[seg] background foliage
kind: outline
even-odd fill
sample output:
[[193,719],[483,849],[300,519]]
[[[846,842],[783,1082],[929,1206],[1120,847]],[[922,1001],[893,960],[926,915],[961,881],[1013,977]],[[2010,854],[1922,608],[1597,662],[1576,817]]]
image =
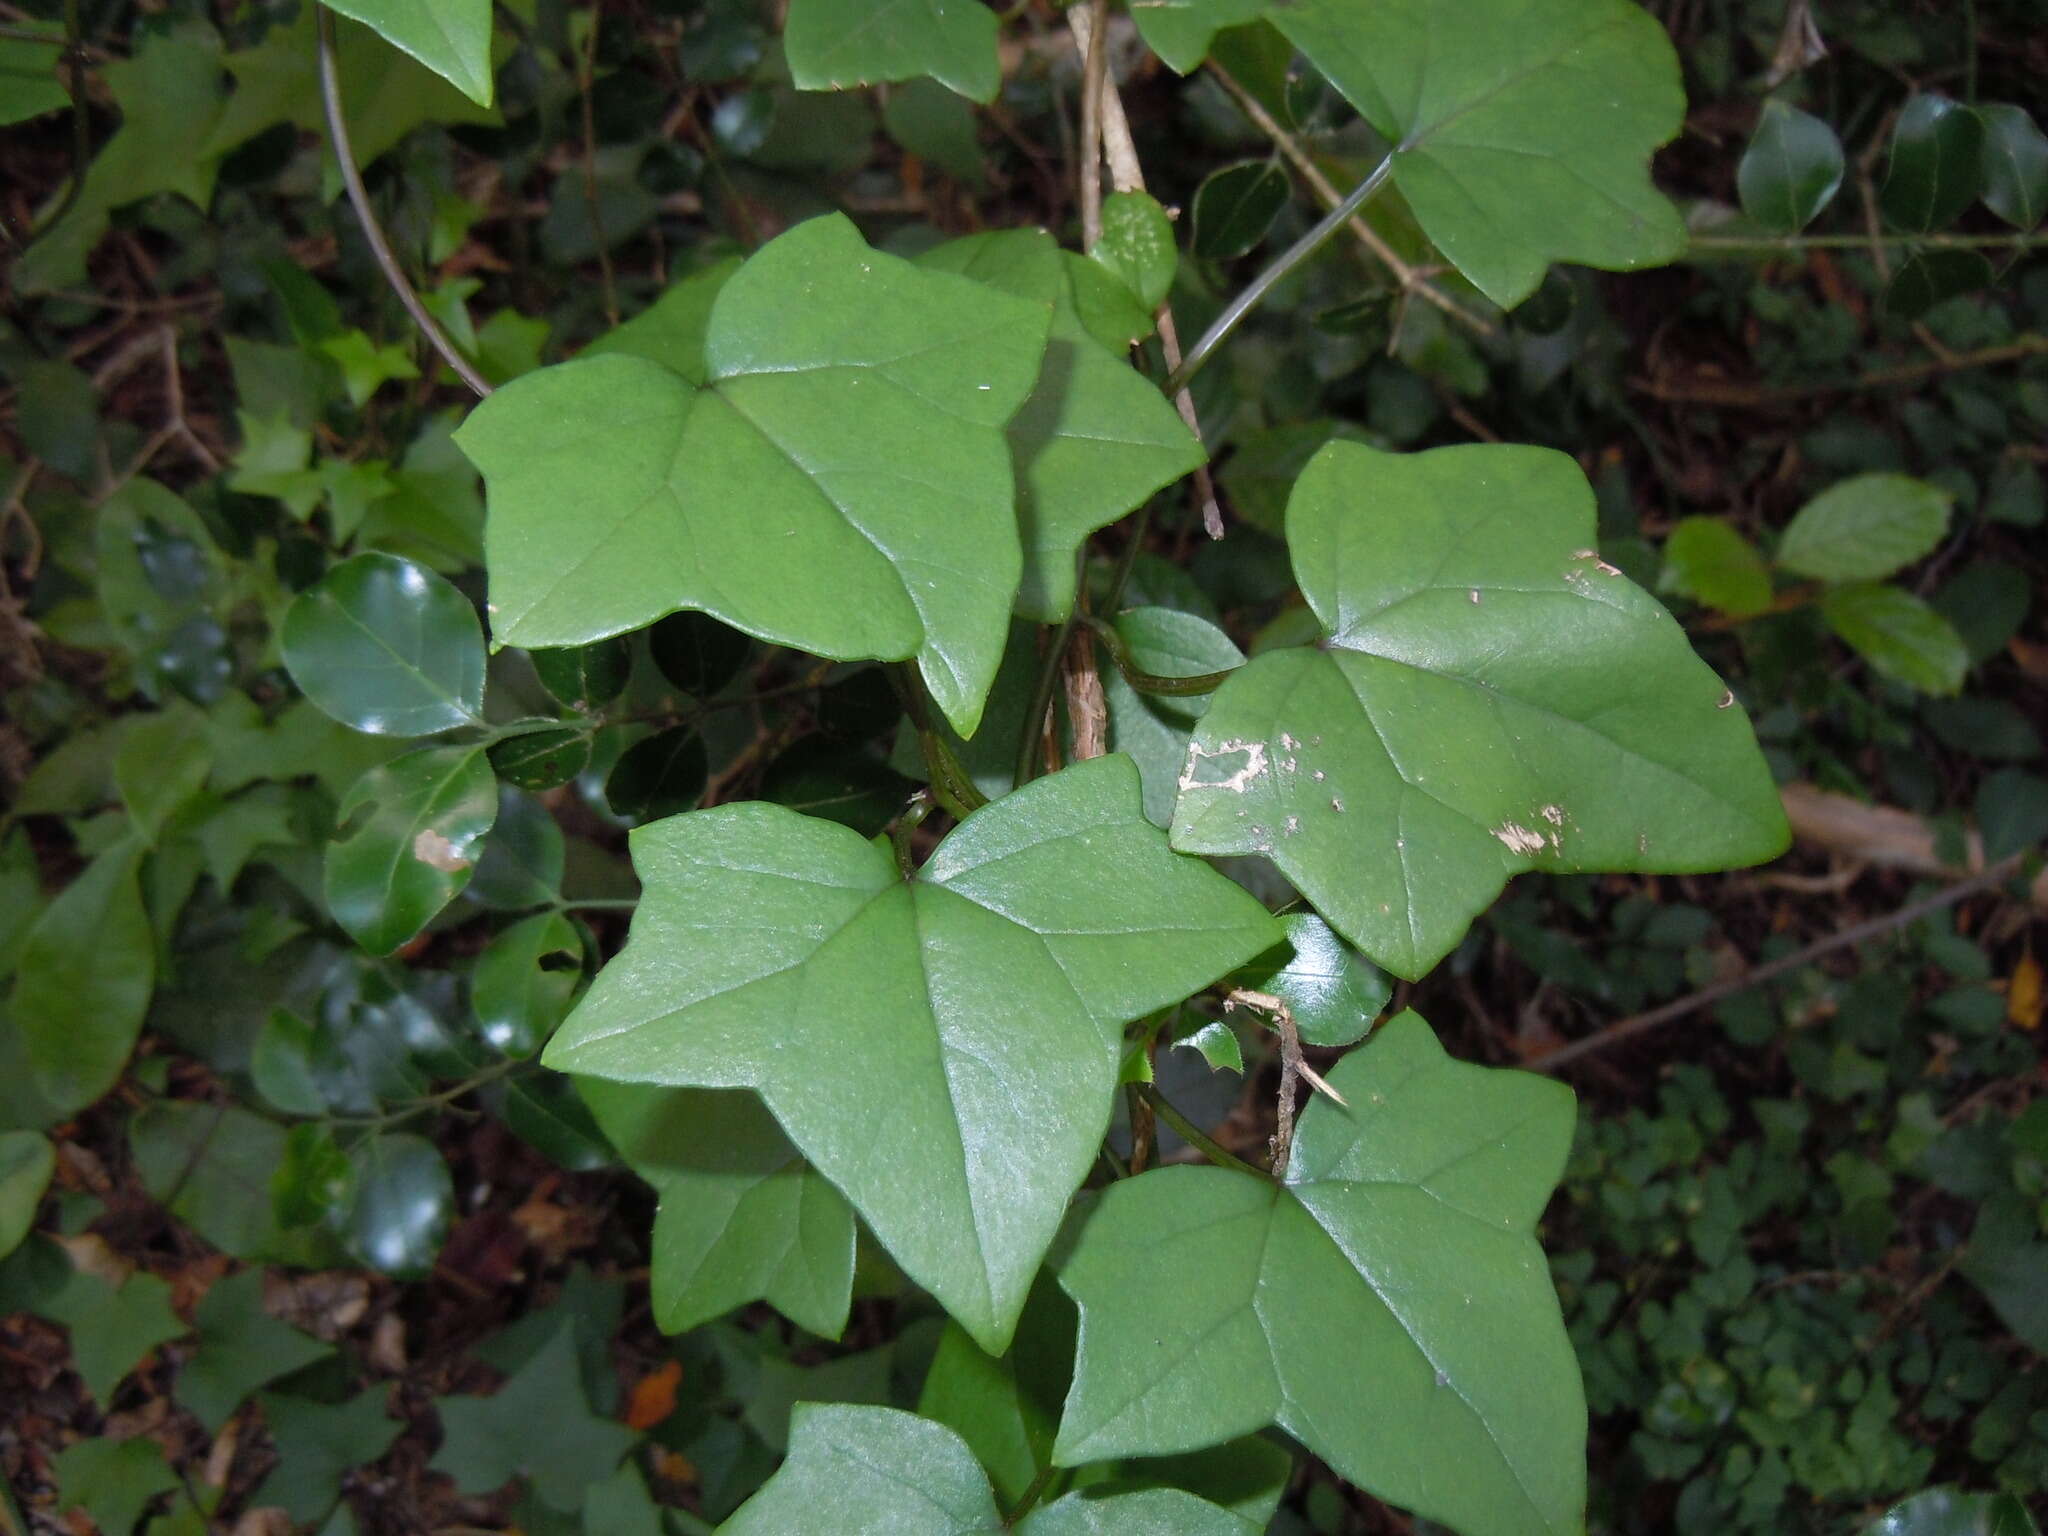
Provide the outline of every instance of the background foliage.
[[[1188,337],[1402,135],[1419,145],[1364,228],[1286,279],[1193,386],[1230,530],[1211,545],[1186,494],[1160,496],[1130,566],[1114,642],[1152,675],[1292,666],[1332,605],[1277,537],[1294,477],[1333,438],[1363,453],[1505,439],[1573,455],[1597,489],[1597,561],[1657,591],[1752,715],[1802,842],[1782,865],[1737,878],[1524,875],[1434,971],[1398,988],[1307,914],[1288,917],[1296,961],[1248,959],[1238,979],[1294,1001],[1317,1063],[1392,1002],[1426,1013],[1457,1058],[1568,1074],[1582,1105],[1562,1188],[1540,1225],[1593,1412],[1592,1524],[1603,1531],[1855,1530],[1930,1483],[2012,1500],[1920,1503],[1886,1530],[1982,1529],[2048,1490],[2048,1111],[2041,1108],[2042,900],[2034,863],[1931,909],[1921,882],[2035,849],[2048,829],[2042,741],[2048,190],[2048,36],[2028,3],[1656,6],[1684,66],[1686,128],[1654,164],[1690,240],[1629,166],[1584,159],[1677,264],[1624,276],[1547,263],[1620,237],[1553,188],[1494,250],[1432,201],[1430,171],[1487,143],[1391,103],[1361,119],[1316,68],[1318,5],[1276,29],[1224,0],[1147,18],[1144,41],[1192,75],[1172,74],[1119,19],[1108,46],[1145,168],[1176,222],[1112,198],[1099,260],[944,243],[1022,224],[1074,237],[1076,57],[1052,5],[1013,6],[991,74],[992,11],[968,4],[835,56],[847,6],[720,0],[576,8],[515,2],[440,31],[423,5],[343,6],[336,56],[370,199],[433,316],[493,385],[577,355],[613,379],[681,359],[689,400],[733,395],[713,306],[742,258],[813,215],[844,212],[875,247],[1008,288],[1015,310],[976,297],[988,358],[1049,302],[1054,346],[1132,341],[1167,293]],[[758,799],[876,835],[927,773],[916,740],[975,723],[948,670],[995,676],[961,771],[987,794],[1009,787],[1037,658],[994,619],[972,657],[939,655],[924,613],[899,615],[890,654],[918,654],[944,718],[909,719],[880,667],[818,662],[637,594],[630,564],[563,609],[613,604],[621,639],[564,651],[539,608],[483,631],[481,465],[533,439],[510,392],[457,433],[467,401],[378,272],[323,138],[310,6],[9,7],[0,40],[6,278],[0,877],[0,1455],[22,1529],[282,1529],[359,1530],[708,1531],[786,1467],[732,1530],[847,1492],[837,1454],[928,1435],[965,1530],[1016,1504],[1053,1454],[1078,1317],[1042,1277],[1000,1359],[910,1281],[751,1097],[686,1086],[569,1085],[535,1058],[626,926],[625,830],[697,806]],[[1158,1529],[1356,1532],[1420,1528],[1333,1477],[1311,1427],[1282,1425],[1185,1462],[1125,1459],[1107,1431],[1092,1480],[1146,1488]],[[1089,530],[1192,467],[1161,396],[1120,484],[1056,421],[1027,450],[995,430],[1034,380],[1010,367],[984,449],[1021,455],[1028,495],[1074,519],[1025,549],[1026,613],[1045,619],[1115,583],[1116,537],[1068,572]],[[1167,1024],[1137,1067],[1243,1156],[1271,1134],[1272,1037],[1209,999]],[[1163,826],[1188,739],[1221,743],[1244,695],[1146,695],[1104,665],[1109,724]],[[846,594],[766,585],[752,627],[864,620]],[[1641,1034],[1625,1023],[1774,961],[1776,973]],[[1059,1533],[1089,1511],[1060,1485],[1021,1529]],[[1098,412],[1139,412],[1121,366],[1090,377]],[[1807,957],[1801,946],[1868,917],[1869,938]],[[1645,145],[1680,103],[1645,101]],[[767,396],[808,431],[831,414]],[[528,550],[543,583],[573,550]]]

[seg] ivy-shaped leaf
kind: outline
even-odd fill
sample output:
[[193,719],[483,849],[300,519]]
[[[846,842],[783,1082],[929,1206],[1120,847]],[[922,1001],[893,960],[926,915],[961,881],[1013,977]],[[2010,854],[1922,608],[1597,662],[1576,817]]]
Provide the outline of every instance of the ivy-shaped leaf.
[[961,95],[985,103],[993,101],[1001,84],[996,14],[977,0],[790,0],[784,41],[792,78],[798,87],[808,90],[835,90],[929,75]]
[[280,1456],[276,1465],[250,1498],[251,1507],[278,1506],[286,1510],[296,1528],[320,1522],[340,1500],[345,1473],[382,1458],[406,1426],[388,1416],[388,1392],[371,1388],[337,1405],[266,1393],[261,1399],[264,1417]]
[[444,1437],[431,1465],[453,1477],[460,1492],[476,1494],[490,1493],[518,1474],[528,1477],[542,1502],[560,1512],[577,1511],[587,1488],[611,1475],[637,1438],[634,1430],[592,1412],[580,1378],[573,1322],[565,1321],[541,1350],[495,1394],[488,1397],[454,1396],[435,1399]]
[[[877,1406],[801,1403],[793,1411],[789,1454],[779,1471],[720,1528],[720,1536],[777,1536],[819,1528],[819,1512],[827,1509],[836,1536],[999,1536],[1013,1529],[998,1512],[988,1480],[967,1444],[950,1428],[899,1410]],[[1180,1489],[1107,1489],[1080,1490],[1032,1512],[1013,1527],[1018,1536],[1256,1536],[1256,1524]]]
[[88,1393],[105,1409],[119,1383],[160,1345],[189,1331],[171,1309],[172,1288],[155,1274],[133,1272],[116,1286],[88,1271],[74,1269],[59,1291],[38,1309],[69,1329],[72,1363]]
[[1586,1411],[1578,1371],[1534,1225],[1564,1164],[1574,1127],[1571,1091],[1550,1080],[1451,1061],[1418,1015],[1402,1014],[1329,1074],[1348,1109],[1319,1099],[1304,1112],[1284,1185],[1216,1167],[1168,1167],[1110,1186],[1060,1276],[1082,1310],[1079,1358],[1054,1457],[1062,1465],[1183,1451],[1278,1423],[1358,1486],[1472,1536],[1577,1531],[1584,1515]]
[[1684,99],[1677,59],[1661,24],[1630,0],[1276,0],[1257,7],[1240,0],[1171,0],[1132,9],[1140,28],[1168,62],[1185,71],[1199,61],[1216,29],[1266,16],[1395,148],[1394,179],[1429,238],[1490,300],[1509,309],[1533,292],[1553,260],[1624,270],[1671,260],[1684,246],[1683,224],[1648,176],[1648,157],[1682,126]]
[[1305,470],[1288,509],[1288,535],[1298,582],[1327,639],[1258,655],[1219,689],[1191,741],[1172,829],[1173,846],[1192,853],[1268,855],[1329,921],[1383,967],[1412,979],[1449,951],[1512,874],[1524,869],[1696,871],[1765,860],[1789,839],[1780,803],[1745,717],[1663,607],[1596,555],[1594,497],[1575,463],[1552,450],[1483,444],[1402,456],[1334,441]]
[[1060,622],[1071,610],[1075,593],[1077,549],[1089,533],[1117,519],[1206,461],[1203,448],[1159,389],[1090,335],[1078,311],[1071,272],[1050,234],[1022,229],[950,241],[918,259],[926,269],[954,272],[1052,309],[1052,325],[1037,389],[1007,427],[1017,480],[1017,510],[1024,553],[1024,574],[1014,608],[1019,615],[1042,622]]
[[489,0],[322,0],[336,10],[359,21],[457,87],[480,106],[488,108],[493,103],[494,79],[490,61],[492,16]]
[[656,1323],[666,1332],[682,1333],[759,1298],[820,1337],[838,1338],[850,1307],[856,1235],[853,1213],[837,1190],[805,1162],[755,1094],[657,1087],[584,1078],[578,1086],[597,1123],[630,1167],[655,1188],[660,1198],[652,1239],[650,1290]]
[[699,389],[667,367],[629,354],[580,359],[524,376],[479,405],[457,436],[489,483],[490,615],[497,640],[526,647],[578,644],[643,626],[676,609],[698,608],[756,636],[838,659],[917,659],[936,702],[963,734],[972,734],[1003,646],[1021,567],[1010,456],[1001,430],[1036,385],[1051,311],[870,249],[843,215],[811,220],[768,244],[725,282],[712,303],[704,344],[707,383]]
[[210,1434],[217,1434],[240,1404],[260,1387],[333,1354],[331,1346],[269,1317],[263,1306],[263,1272],[251,1269],[215,1282],[196,1309],[197,1347],[179,1370],[174,1392],[180,1403],[194,1412]]
[[725,806],[643,826],[631,838],[645,892],[625,951],[598,978],[542,1058],[558,1071],[682,1086],[755,1088],[803,1154],[850,1199],[885,1246],[993,1354],[1004,1350],[1033,1275],[1106,1129],[1124,1022],[1181,998],[1279,939],[1278,925],[1240,889],[1198,862],[1175,858],[1141,812],[1136,771],[1128,759],[1112,755],[1045,778],[968,816],[907,882],[887,851],[847,828],[760,803]]

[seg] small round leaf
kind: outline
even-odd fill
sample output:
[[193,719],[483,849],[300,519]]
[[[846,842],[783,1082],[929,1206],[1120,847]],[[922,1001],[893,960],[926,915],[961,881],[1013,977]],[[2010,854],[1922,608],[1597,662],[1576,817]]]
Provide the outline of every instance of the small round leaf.
[[292,604],[283,622],[283,655],[294,681],[323,712],[354,729],[377,735],[418,736],[481,722],[485,653],[481,627],[471,603],[443,578],[408,560],[373,552],[340,563]]
[[1913,96],[1901,111],[1894,130],[1889,169],[1879,198],[1885,215],[1896,227],[1919,233],[1933,232],[1950,224],[1976,200],[1983,185],[1984,122],[1974,110],[1935,92]]
[[548,790],[573,780],[589,762],[589,737],[585,731],[567,728],[528,732],[506,738],[492,745],[488,754],[492,768],[501,778],[521,788],[537,792]]
[[1989,260],[1980,252],[1960,249],[1919,251],[1898,269],[1884,292],[1884,307],[1889,316],[1906,321],[1917,320],[1946,299],[1990,286],[1995,272]]
[[1177,268],[1178,255],[1171,224],[1159,202],[1143,192],[1120,192],[1106,198],[1102,207],[1102,233],[1089,256],[1122,279],[1148,312],[1157,308],[1171,288]]
[[1796,233],[1822,211],[1840,188],[1845,166],[1844,150],[1831,127],[1820,118],[1772,99],[1764,104],[1757,129],[1739,164],[1737,174],[1738,193],[1744,212],[1765,226]]
[[682,611],[659,620],[650,630],[650,654],[665,677],[682,692],[702,699],[715,694],[731,680],[746,660],[752,644],[748,637],[707,614],[694,611]]
[[333,917],[371,953],[388,954],[413,938],[465,887],[498,810],[497,787],[484,752],[462,748],[431,748],[411,753],[370,771],[353,786],[339,809],[345,831],[329,846],[325,864],[325,893]]
[[341,1225],[341,1236],[350,1253],[361,1262],[399,1279],[423,1279],[432,1269],[451,1222],[454,1203],[452,1179],[445,1161],[432,1143],[413,1133],[375,1135],[349,1152],[355,1171],[356,1197]]
[[45,1136],[33,1131],[0,1132],[0,1259],[12,1253],[27,1235],[55,1168],[54,1150]]
[[1983,201],[1998,217],[2022,230],[2033,230],[2048,212],[2048,138],[2023,108],[2008,104],[1989,104],[1976,109],[1985,126],[1983,157]]
[[613,637],[580,646],[536,648],[528,654],[540,682],[555,699],[572,708],[585,711],[599,708],[617,698],[626,685],[631,670],[631,648],[623,638]]
[[1193,198],[1193,248],[1198,256],[1226,262],[1245,255],[1262,241],[1288,200],[1291,186],[1284,171],[1270,160],[1250,160],[1222,168],[1205,179]]
[[708,777],[708,763],[702,738],[692,726],[678,726],[638,741],[623,753],[606,781],[605,798],[616,813],[648,822],[692,810],[702,797]]
[[528,1056],[540,1047],[566,1014],[582,977],[583,939],[576,926],[558,912],[545,912],[518,922],[499,935],[479,958],[472,982],[472,1000],[482,1036],[495,1049],[511,1056]]

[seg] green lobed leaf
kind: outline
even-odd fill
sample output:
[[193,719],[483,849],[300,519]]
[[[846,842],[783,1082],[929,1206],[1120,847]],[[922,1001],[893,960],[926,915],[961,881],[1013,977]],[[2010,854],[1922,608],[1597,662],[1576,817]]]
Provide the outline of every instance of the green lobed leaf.
[[1171,833],[1182,852],[1267,855],[1337,930],[1395,975],[1417,977],[1449,950],[1513,872],[1525,869],[1701,870],[1772,858],[1788,841],[1781,805],[1746,720],[1663,607],[1596,555],[1593,494],[1573,462],[1549,450],[1483,444],[1402,456],[1334,441],[1305,470],[1287,513],[1296,575],[1327,641],[1260,653],[1219,688],[1191,740]]
[[1132,10],[1148,40],[1177,69],[1193,68],[1217,29],[1263,16],[1277,26],[1394,148],[1394,179],[1428,238],[1495,304],[1511,309],[1535,290],[1553,260],[1625,271],[1670,260],[1684,247],[1683,224],[1648,176],[1649,155],[1681,127],[1685,102],[1676,57],[1663,27],[1630,0],[1380,0],[1367,7],[1354,0],[1168,0]]
[[151,1437],[140,1434],[122,1441],[98,1436],[77,1441],[53,1457],[51,1470],[57,1484],[56,1512],[68,1512],[82,1506],[102,1532],[131,1533],[151,1499],[181,1486],[179,1476],[168,1463],[163,1447]]
[[296,1527],[321,1522],[339,1503],[345,1474],[384,1456],[406,1425],[387,1416],[387,1392],[371,1388],[338,1405],[267,1393],[261,1399],[264,1417],[278,1452],[278,1463],[249,1498],[250,1507],[283,1507]]
[[1940,230],[1954,221],[1978,198],[1983,187],[1985,124],[1974,110],[1938,93],[1917,93],[1907,101],[1894,126],[1887,174],[1879,194],[1885,217],[1898,227],[1920,234]]
[[269,1316],[263,1308],[264,1278],[261,1269],[249,1269],[214,1282],[195,1310],[196,1348],[179,1369],[173,1394],[216,1436],[243,1401],[267,1384],[333,1354],[332,1347]]
[[498,812],[498,790],[485,753],[472,747],[422,748],[371,770],[351,788],[338,810],[344,827],[325,855],[324,894],[334,919],[371,953],[388,954],[410,941],[467,885]]
[[55,1152],[48,1139],[34,1130],[12,1130],[0,1132],[0,1259],[12,1253],[28,1235],[55,1168]]
[[463,92],[482,108],[493,104],[494,80],[491,64],[492,11],[488,0],[321,0],[337,11],[361,22]]
[[413,562],[386,554],[368,552],[337,565],[287,609],[282,634],[284,660],[298,686],[319,709],[346,726],[376,735],[419,736],[481,723],[485,660],[481,627],[468,600],[447,581]]
[[855,1252],[855,1217],[838,1191],[804,1160],[754,1093],[668,1088],[582,1077],[577,1086],[598,1124],[631,1169],[655,1188],[660,1200],[652,1237],[650,1288],[656,1322],[666,1332],[680,1334],[755,1300],[764,1300],[805,1329],[822,1337],[839,1338],[849,1311]]
[[721,260],[676,281],[646,310],[590,342],[579,355],[584,358],[614,354],[637,356],[658,363],[699,386],[709,382],[704,356],[713,303],[728,280],[742,267],[740,259]]
[[790,0],[784,40],[792,79],[803,90],[838,90],[929,75],[961,95],[985,103],[993,101],[1001,85],[997,16],[977,0]]
[[948,1322],[941,1334],[917,1402],[917,1413],[960,1434],[987,1472],[1002,1505],[1012,1508],[1051,1463],[1051,1452],[1061,1405],[1072,1376],[1077,1317],[1071,1301],[1062,1293],[1048,1271],[1042,1271],[1033,1286],[1010,1350],[1000,1358],[985,1353],[957,1323]]
[[161,1345],[189,1331],[171,1309],[171,1286],[153,1274],[137,1271],[116,1286],[93,1274],[74,1269],[58,1293],[40,1306],[41,1312],[69,1329],[72,1363],[87,1391],[103,1410],[110,1408],[112,1395],[123,1379]]
[[431,1465],[453,1477],[460,1492],[480,1495],[495,1490],[515,1476],[528,1477],[539,1500],[557,1511],[576,1512],[589,1486],[609,1478],[638,1437],[630,1428],[592,1412],[580,1377],[574,1325],[566,1320],[534,1357],[491,1397],[450,1396],[435,1399],[444,1437]]
[[628,1081],[756,1089],[795,1144],[852,1202],[884,1245],[993,1354],[1004,1349],[1033,1275],[1106,1128],[1125,1022],[1184,996],[1275,941],[1279,929],[1256,902],[1200,863],[1175,858],[1140,812],[1138,774],[1128,759],[1111,755],[1044,778],[968,816],[908,882],[887,852],[846,828],[756,803],[722,806],[637,829],[631,843],[645,890],[626,949],[599,977],[543,1056],[555,1069]]
[[[137,1038],[155,985],[157,946],[141,890],[142,847],[134,839],[123,839],[105,850],[45,907],[21,945],[10,1007],[39,1094],[64,1113],[82,1108],[115,1086]],[[80,935],[92,935],[91,944],[80,943]]]
[[1823,120],[1773,98],[1764,103],[1755,132],[1737,167],[1737,187],[1742,209],[1751,218],[1771,228],[1793,233],[1802,229],[1830,203],[1840,187],[1845,167],[1843,149],[1832,128]]
[[1122,516],[1206,461],[1202,446],[1156,387],[1090,334],[1077,306],[1074,267],[1044,231],[1022,230],[974,236],[949,242],[918,258],[921,268],[957,273],[1034,303],[1052,306],[1052,324],[1037,387],[1007,427],[1017,486],[1016,504],[1025,566],[1015,605],[1017,615],[1047,623],[1062,621],[1072,609],[1076,585],[1076,554],[1088,534]]
[[2007,223],[2023,231],[2034,229],[2048,214],[2048,139],[2025,109],[2013,104],[1984,104],[1974,109],[1984,126],[1982,177],[1984,205]]
[[237,1105],[162,1099],[137,1112],[127,1130],[133,1160],[151,1197],[216,1247],[238,1258],[316,1265],[336,1258],[331,1241],[314,1228],[288,1229],[279,1225],[270,1195],[273,1177],[286,1158],[287,1133],[279,1124]]
[[1968,666],[1968,653],[1951,623],[1916,595],[1890,584],[1860,583],[1830,588],[1821,599],[1821,612],[1830,629],[1881,673],[1929,693],[1944,695],[1959,692]]
[[1707,516],[1689,516],[1676,523],[1665,543],[1658,586],[1727,614],[1742,617],[1761,613],[1770,607],[1774,594],[1768,569],[1754,545],[1724,519]]
[[1179,261],[1172,225],[1158,201],[1142,191],[1119,191],[1102,200],[1100,237],[1087,255],[1122,281],[1146,311],[1156,310],[1170,292]]
[[1947,530],[1953,495],[1930,483],[1899,474],[1875,473],[1856,476],[1834,485],[1805,505],[1786,528],[1777,549],[1777,563],[1787,570],[1829,581],[1874,581],[1890,575],[1933,551]]
[[800,1403],[793,1412],[788,1456],[774,1476],[719,1529],[720,1536],[781,1536],[815,1526],[820,1511],[830,1510],[833,1529],[841,1536],[995,1536],[1003,1527],[987,1479],[963,1440],[946,1427],[901,1411],[882,1407]]
[[[1571,1091],[1553,1081],[1451,1061],[1420,1017],[1404,1013],[1329,1074],[1349,1109],[1318,1099],[1305,1110],[1284,1185],[1213,1167],[1168,1167],[1110,1186],[1060,1275],[1081,1309],[1080,1354],[1055,1453],[1060,1465],[1187,1450],[1277,1423],[1361,1488],[1474,1536],[1582,1528],[1586,1413],[1578,1369],[1533,1227],[1565,1163],[1574,1124]],[[1372,1412],[1358,1411],[1368,1382]]]
[[708,384],[696,389],[667,367],[627,354],[575,360],[516,379],[478,407],[457,436],[490,485],[488,539],[493,631],[500,642],[526,646],[575,645],[642,626],[678,608],[701,609],[755,636],[839,659],[917,659],[935,701],[963,734],[972,734],[1003,646],[1021,564],[1013,518],[1014,480],[1001,430],[1032,390],[1044,351],[1049,311],[869,249],[842,215],[805,223],[769,243],[723,285],[712,304],[705,345]]

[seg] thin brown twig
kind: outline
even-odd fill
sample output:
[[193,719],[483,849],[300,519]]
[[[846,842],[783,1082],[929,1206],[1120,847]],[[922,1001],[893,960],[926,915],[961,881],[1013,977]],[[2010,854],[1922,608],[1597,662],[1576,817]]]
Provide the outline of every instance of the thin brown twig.
[[[1112,182],[1118,191],[1146,191],[1146,184],[1124,108],[1113,77],[1104,70],[1097,104],[1100,115],[1103,153],[1110,167]],[[1222,539],[1225,528],[1211,473],[1205,461],[1193,474],[1194,495],[1205,532],[1212,539]],[[1161,303],[1154,317],[1169,377],[1178,371],[1183,361],[1183,352],[1169,301]],[[1094,50],[1091,42],[1095,34],[1092,11],[1077,6],[1067,12],[1070,30],[1084,61]],[[1199,443],[1203,436],[1191,392],[1183,387],[1174,393],[1174,403],[1185,425]],[[1087,174],[1096,174],[1091,163]]]
[[335,57],[333,13],[324,4],[316,5],[319,72],[326,120],[332,145],[348,195],[373,255],[386,280],[428,342],[480,399],[493,393],[493,387],[453,343],[421,301],[392,250],[371,207],[367,189],[355,162],[343,105]]
[[1870,371],[1842,380],[1781,385],[1762,385],[1708,380],[1668,382],[1649,378],[1631,378],[1630,389],[1662,401],[1740,408],[1792,403],[1830,393],[1846,393],[1912,385],[1943,374],[2002,364],[2048,353],[2048,335],[2028,334],[2006,343],[1962,353],[1953,353]]
[[1081,211],[1084,249],[1092,250],[1101,238],[1102,111],[1106,65],[1107,0],[1093,0],[1083,53],[1083,84],[1081,106],[1081,149],[1077,165],[1077,190]]
[[1618,1021],[1591,1035],[1570,1043],[1525,1063],[1530,1070],[1552,1072],[1580,1058],[1707,1008],[1724,999],[1801,968],[1830,953],[1880,937],[1987,890],[2000,886],[2018,870],[2031,850],[2022,850],[1947,888],[1891,912],[1852,925],[1790,953],[1654,1009]]
[[[1266,135],[1294,168],[1326,211],[1335,208],[1344,197],[1317,165],[1309,153],[1225,67],[1212,57],[1206,66],[1255,126]],[[1431,284],[1419,270],[1405,261],[1361,216],[1348,221],[1347,228],[1360,245],[1393,276],[1405,295],[1420,298],[1475,333],[1490,336],[1497,328],[1469,311]]]

